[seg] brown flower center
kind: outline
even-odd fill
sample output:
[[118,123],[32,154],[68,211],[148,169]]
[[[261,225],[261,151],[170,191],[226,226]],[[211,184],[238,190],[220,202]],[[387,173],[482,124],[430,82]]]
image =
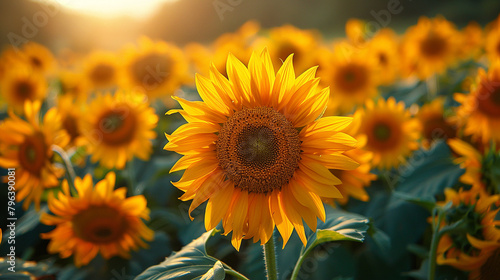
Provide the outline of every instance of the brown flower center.
[[370,126],[369,125],[367,133],[368,139],[367,146],[379,150],[387,150],[395,147],[398,143],[400,136],[401,132],[398,126],[393,124],[386,119],[382,119],[377,121]]
[[68,114],[63,118],[62,125],[63,127],[69,135],[70,137],[70,141],[73,142],[80,134],[78,126],[78,123],[76,119],[73,115],[69,114]]
[[33,99],[35,92],[35,88],[33,84],[28,81],[24,80],[20,80],[14,85],[15,95],[16,99],[23,102],[27,100]]
[[447,122],[441,115],[437,115],[425,121],[423,125],[423,135],[427,140],[442,139],[447,139],[452,138],[456,135],[456,131],[452,125]]
[[44,135],[37,131],[34,135],[26,137],[23,143],[19,146],[18,157],[21,166],[30,173],[38,176],[44,166],[45,162],[48,158],[47,153],[47,144],[46,146]]
[[30,59],[31,63],[34,67],[34,68],[38,69],[42,69],[43,68],[43,64],[41,60],[37,57],[31,57]]
[[441,56],[445,53],[447,46],[446,40],[442,37],[434,33],[431,33],[421,42],[420,47],[421,52],[426,56],[432,58],[436,58]]
[[277,53],[277,57],[283,61],[285,61],[288,56],[293,53],[294,55],[294,61],[300,61],[300,59],[301,55],[296,46],[289,42],[284,42],[286,43],[282,43],[278,48]]
[[216,151],[220,166],[225,172],[226,177],[233,182],[235,186],[250,192],[263,193],[269,193],[276,189],[280,189],[289,182],[298,166],[300,158],[300,141],[298,132],[285,116],[271,108],[265,107],[257,107],[236,112],[222,127],[216,145]]
[[360,89],[364,88],[368,81],[368,71],[365,66],[351,63],[344,66],[339,69],[335,78],[335,81],[338,87],[339,87],[345,92],[351,93],[359,90]]
[[136,117],[134,113],[130,108],[126,106],[122,106],[110,110],[102,115],[97,123],[97,128],[102,134],[102,141],[109,145],[121,145],[130,143],[134,138],[138,123]]
[[126,231],[128,226],[127,218],[117,210],[108,206],[93,206],[75,215],[72,221],[74,231],[77,237],[81,238],[83,240],[93,243],[103,243],[118,242]]
[[170,71],[172,70],[173,62],[171,57],[167,55],[163,55],[158,53],[153,53],[140,57],[132,64],[131,72],[133,77],[138,84],[146,90],[153,90],[166,82]]
[[115,75],[115,70],[113,66],[106,64],[98,64],[90,71],[90,75],[89,75],[92,82],[98,86],[106,86],[111,84]]
[[500,118],[500,81],[483,80],[480,85],[478,94],[476,96],[476,102],[478,110],[487,115],[494,118]]

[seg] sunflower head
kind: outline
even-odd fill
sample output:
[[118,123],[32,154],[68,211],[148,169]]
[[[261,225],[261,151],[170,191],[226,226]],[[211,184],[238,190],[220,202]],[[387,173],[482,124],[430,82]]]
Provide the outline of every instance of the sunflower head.
[[120,169],[124,168],[125,164],[135,156],[146,161],[151,154],[152,146],[151,140],[155,138],[156,134],[154,129],[158,120],[153,108],[150,107],[145,95],[135,92],[118,91],[113,94],[100,94],[91,102],[85,110],[84,117],[80,124],[80,131],[84,135],[77,140],[77,144],[85,146],[87,150],[92,156],[91,158],[94,162],[99,161],[102,166],[109,168],[116,168]]
[[22,120],[10,111],[10,117],[1,123],[0,128],[0,134],[5,135],[0,142],[3,148],[0,154],[0,165],[5,168],[16,168],[17,177],[16,179],[17,201],[24,200],[23,207],[25,210],[34,200],[37,210],[39,207],[41,197],[46,188],[56,187],[59,183],[58,179],[65,172],[54,164],[52,145],[56,145],[64,148],[67,144],[69,140],[68,136],[61,128],[61,120],[55,109],[49,110],[45,115],[42,122],[39,118],[39,113],[41,104],[38,102],[32,103],[28,101],[25,104],[24,114],[27,120]]
[[40,219],[43,224],[57,226],[53,231],[42,234],[43,238],[51,240],[48,246],[49,253],[59,253],[61,257],[66,258],[73,255],[76,267],[87,264],[99,253],[106,259],[117,255],[129,259],[131,250],[136,250],[140,247],[146,247],[144,240],[151,241],[155,233],[145,225],[142,219],[149,220],[149,211],[146,200],[142,195],[126,198],[126,188],[121,188],[114,190],[115,182],[115,174],[111,172],[94,186],[90,173],[83,178],[76,178],[74,183],[77,191],[77,196],[72,196],[66,179],[62,185],[62,190],[56,197],[50,192],[48,202],[50,210],[54,215],[43,213]]
[[434,140],[441,139],[447,139],[455,137],[456,133],[456,128],[452,123],[450,119],[445,117],[443,108],[444,104],[444,98],[437,98],[431,102],[421,107],[417,115],[417,118],[420,122],[422,128],[423,146],[428,149]]
[[479,140],[486,144],[491,141],[500,142],[500,132],[497,128],[500,124],[500,60],[492,64],[487,72],[480,68],[476,79],[476,83],[471,87],[471,91],[468,95],[462,94],[455,94],[455,99],[461,104],[457,109],[457,115],[460,125],[464,126],[464,133],[471,136],[475,139]]
[[91,53],[84,61],[85,61],[83,68],[84,76],[87,84],[93,89],[100,90],[109,88],[115,86],[117,82],[119,66],[117,60],[115,53],[99,51]]
[[407,75],[417,75],[420,79],[424,79],[436,73],[441,73],[457,58],[460,35],[451,22],[449,22],[442,17],[438,17],[431,19],[425,17],[421,17],[416,25],[408,29],[404,37],[402,48],[403,54],[403,62],[404,69]]
[[314,77],[316,68],[311,68],[296,78],[291,54],[275,74],[269,51],[265,50],[260,54],[253,53],[247,67],[232,55],[228,56],[227,69],[228,79],[221,74],[213,64],[210,68],[210,79],[197,75],[196,80],[197,88],[203,101],[189,101],[176,97],[183,110],[170,110],[169,114],[179,112],[188,122],[166,137],[169,141],[164,148],[184,155],[171,170],[171,172],[185,169],[184,176],[173,185],[185,192],[181,200],[193,200],[189,212],[208,200],[205,216],[205,225],[207,230],[213,229],[221,220],[226,234],[232,233],[232,244],[238,250],[243,238],[267,243],[276,225],[286,244],[294,228],[305,245],[306,241],[303,220],[315,231],[318,217],[324,221],[325,213],[321,197],[337,198],[342,196],[335,186],[342,182],[327,169],[354,169],[359,165],[343,153],[356,147],[356,140],[342,131],[350,124],[352,119],[347,117],[332,117],[320,118],[328,102],[329,90],[318,88],[319,79]]
[[16,52],[18,55],[20,60],[28,65],[37,72],[41,74],[47,74],[51,72],[55,67],[56,61],[54,57],[50,51],[44,46],[32,41],[30,41],[22,46],[21,50]]
[[385,28],[377,32],[373,38],[367,43],[367,48],[368,56],[374,58],[378,73],[377,78],[382,85],[389,85],[393,83],[399,75],[400,63],[400,58],[397,51],[399,47],[399,44],[397,36],[393,30]]
[[17,113],[21,113],[23,110],[25,101],[31,101],[31,102],[43,100],[47,94],[47,83],[44,77],[39,73],[28,67],[22,65],[18,65],[8,70],[0,85],[0,91],[8,105]]
[[358,109],[355,114],[356,122],[362,123],[356,131],[356,135],[363,135],[367,138],[365,149],[373,153],[373,157],[372,164],[376,167],[387,169],[398,166],[405,161],[404,158],[410,155],[412,151],[417,149],[418,145],[417,141],[420,136],[421,127],[417,120],[412,118],[408,110],[405,109],[403,102],[396,103],[395,98],[391,97],[386,101],[380,98],[376,103],[371,100],[367,101],[365,108]]
[[497,18],[496,22],[492,23],[490,28],[487,33],[486,38],[485,46],[486,52],[491,62],[494,62],[500,59],[500,24],[498,24],[498,20]]
[[474,190],[465,191],[461,190],[458,192],[452,189],[445,189],[446,202],[439,203],[443,205],[452,201],[452,207],[447,211],[444,221],[440,226],[443,227],[461,222],[460,227],[453,231],[444,235],[439,242],[437,250],[438,254],[437,259],[437,263],[441,265],[451,265],[458,269],[468,271],[480,268],[492,254],[496,249],[500,248],[500,231],[496,226],[500,223],[494,219],[498,211],[492,209],[492,205],[500,202],[498,195],[489,196],[485,192]]

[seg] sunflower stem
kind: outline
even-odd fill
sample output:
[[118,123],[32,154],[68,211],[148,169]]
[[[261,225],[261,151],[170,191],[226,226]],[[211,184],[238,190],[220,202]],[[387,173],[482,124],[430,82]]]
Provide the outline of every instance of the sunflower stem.
[[230,269],[225,269],[225,273],[235,277],[238,279],[247,280],[248,280],[250,279],[246,277],[240,273],[234,270]]
[[60,156],[63,161],[63,162],[66,172],[65,172],[69,186],[70,186],[71,194],[72,192],[75,196],[77,193],[77,191],[74,184],[74,179],[75,181],[76,175],[73,166],[69,157],[67,153],[60,147],[56,145],[52,145],[52,150]]
[[269,280],[277,280],[278,278],[278,273],[276,256],[275,249],[274,232],[271,237],[267,243],[263,246],[263,250],[265,259],[266,272],[267,278]]
[[129,182],[129,189],[130,195],[135,195],[135,187],[136,183],[134,174],[133,163],[132,164],[133,159],[127,163],[127,167]]
[[428,279],[430,280],[434,280],[435,278],[436,263],[437,249],[440,238],[442,234],[442,232],[440,232],[440,225],[442,221],[444,212],[439,210],[440,209],[434,209],[433,217],[437,215],[437,223],[433,223],[433,234],[431,242],[431,246],[429,254],[429,272]]

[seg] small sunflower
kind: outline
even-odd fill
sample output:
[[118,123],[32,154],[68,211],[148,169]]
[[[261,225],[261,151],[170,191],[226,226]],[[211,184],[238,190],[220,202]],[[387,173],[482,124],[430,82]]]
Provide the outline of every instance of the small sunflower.
[[[460,31],[460,42],[459,44],[460,48],[458,48],[459,53],[458,55],[463,59],[471,58],[476,59],[482,54],[482,48],[484,44],[484,38],[483,31],[481,27],[478,23],[474,22],[470,22],[470,23]],[[500,55],[500,49],[499,52]]]
[[486,52],[491,62],[494,62],[500,59],[500,17],[499,15],[499,19],[492,23],[492,25],[488,32],[487,31],[485,46]]
[[62,71],[58,73],[57,77],[59,81],[60,85],[60,94],[70,96],[78,101],[85,102],[88,97],[89,86],[83,74],[79,72],[66,71]]
[[364,104],[366,100],[377,96],[378,92],[377,88],[376,63],[375,57],[371,56],[365,49],[358,49],[347,43],[343,42],[335,45],[334,50],[330,57],[324,58],[321,62],[318,75],[320,76],[324,84],[331,86],[331,93],[329,105],[329,109],[342,114],[351,112],[355,106]]
[[500,130],[497,128],[500,127],[500,61],[491,65],[487,73],[483,69],[479,69],[476,80],[476,84],[472,86],[469,94],[455,94],[455,100],[462,104],[457,108],[457,116],[460,124],[464,126],[464,131],[465,135],[471,135],[475,140],[478,139],[484,143],[488,143],[492,140],[495,142],[500,142]]
[[376,33],[376,35],[367,43],[368,55],[376,58],[376,63],[379,74],[378,77],[380,84],[389,85],[395,81],[399,74],[400,65],[399,64],[400,58],[397,51],[399,47],[398,38],[392,29],[385,28]]
[[346,22],[345,29],[346,36],[353,45],[360,45],[360,46],[366,43],[368,35],[367,33],[366,22],[362,20],[353,18],[351,18]]
[[285,246],[294,228],[305,245],[306,241],[303,219],[312,230],[316,230],[317,218],[325,220],[325,211],[320,197],[338,198],[342,196],[335,186],[342,182],[327,169],[354,169],[359,165],[343,153],[356,147],[356,140],[341,131],[353,121],[348,117],[330,117],[320,118],[328,101],[329,89],[318,89],[319,78],[314,78],[316,67],[311,68],[296,78],[291,54],[275,74],[272,61],[266,48],[260,55],[252,53],[248,68],[230,53],[227,68],[228,79],[218,72],[214,65],[210,68],[210,79],[197,75],[196,80],[198,90],[203,101],[193,102],[178,98],[183,110],[170,110],[168,114],[179,112],[188,122],[169,135],[165,149],[184,155],[172,168],[171,172],[186,169],[181,179],[173,184],[185,193],[180,199],[184,201],[193,199],[188,213],[208,200],[205,216],[205,225],[207,230],[213,229],[221,220],[226,235],[232,232],[232,245],[239,250],[243,238],[266,243],[271,236],[275,225],[281,234]]
[[59,97],[57,101],[57,107],[56,107],[58,114],[61,118],[62,128],[66,131],[70,138],[69,146],[76,146],[76,139],[82,135],[80,128],[79,120],[82,116],[82,108],[73,96],[68,95],[64,95]]
[[416,26],[410,27],[405,34],[402,45],[403,57],[403,65],[407,75],[411,75],[415,74],[421,79],[425,79],[436,73],[442,73],[452,63],[456,60],[458,51],[460,35],[453,25],[442,17],[438,17],[431,19],[425,17],[421,17]]
[[460,164],[460,167],[466,169],[465,173],[460,177],[460,181],[473,186],[473,188],[479,188],[488,191],[488,193],[495,193],[500,194],[500,168],[500,152],[496,151],[492,148],[487,150],[482,154],[475,148],[471,145],[459,139],[450,139],[448,142],[449,146],[460,156],[453,161],[457,164]]
[[56,62],[55,58],[50,51],[44,46],[31,41],[23,45],[20,53],[21,59],[25,60],[33,69],[41,73],[48,74],[54,69]]
[[433,141],[440,139],[447,139],[452,138],[456,136],[456,129],[450,119],[445,117],[443,108],[444,102],[444,98],[437,98],[430,103],[423,105],[420,109],[416,117],[420,121],[422,129],[422,135],[423,139],[422,144],[424,148],[429,148]]
[[76,144],[85,146],[93,162],[99,161],[101,165],[107,168],[114,168],[123,169],[127,161],[131,160],[135,156],[143,160],[147,160],[151,154],[152,146],[151,140],[156,137],[154,129],[158,120],[153,108],[149,107],[146,96],[142,94],[122,91],[117,91],[114,95],[108,94],[100,94],[91,102],[85,111],[80,130],[84,136],[78,139]]
[[283,61],[291,54],[294,54],[294,67],[297,72],[300,73],[313,66],[313,64],[311,53],[314,52],[319,45],[321,38],[319,34],[311,30],[305,30],[299,29],[291,25],[284,25],[284,26],[273,28],[269,31],[269,37],[263,40],[257,44],[268,46],[271,57],[275,58],[273,62],[275,67],[282,65]]
[[144,37],[139,40],[139,47],[129,47],[124,50],[123,55],[125,59],[124,65],[121,68],[121,76],[120,83],[122,87],[129,90],[144,92],[150,99],[159,98],[171,95],[179,88],[181,84],[187,82],[187,78],[188,65],[183,53],[180,49],[173,45],[165,42],[154,42],[149,39]]
[[91,53],[88,57],[84,59],[83,71],[85,79],[88,85],[93,89],[98,90],[107,89],[115,86],[117,82],[118,76],[118,72],[119,68],[117,56],[115,54],[110,52],[98,51]]
[[2,135],[1,146],[5,147],[0,154],[0,165],[4,168],[16,168],[16,200],[20,201],[24,200],[23,207],[25,210],[34,201],[36,208],[39,209],[40,201],[43,191],[47,188],[57,187],[59,184],[58,178],[64,174],[64,170],[55,166],[53,162],[53,156],[52,145],[57,145],[63,147],[68,143],[69,137],[61,128],[60,118],[57,114],[55,109],[49,110],[45,115],[41,123],[39,117],[40,103],[36,102],[32,103],[28,101],[25,104],[24,114],[27,121],[20,119],[10,111],[10,117],[1,123],[0,128],[0,134]]
[[53,214],[42,213],[40,220],[43,224],[57,226],[50,232],[42,234],[42,238],[51,240],[48,246],[49,253],[58,253],[63,258],[67,258],[73,255],[76,266],[87,265],[99,252],[106,260],[116,255],[125,258],[130,258],[130,250],[136,250],[140,247],[147,247],[146,241],[152,241],[155,233],[145,225],[142,219],[149,220],[149,212],[146,199],[142,195],[126,198],[126,188],[121,188],[114,190],[115,182],[115,174],[111,172],[93,187],[92,177],[89,173],[82,179],[77,177],[74,183],[78,193],[76,197],[72,196],[66,179],[62,185],[62,191],[55,197],[53,193],[49,193],[48,205],[50,210]]
[[483,192],[478,192],[473,190],[465,191],[461,190],[458,192],[449,188],[445,190],[446,201],[439,204],[443,205],[451,201],[453,205],[451,210],[446,213],[445,218],[440,227],[452,224],[459,221],[463,221],[464,225],[463,230],[449,233],[445,233],[439,241],[437,251],[437,263],[440,265],[449,265],[461,270],[470,271],[480,269],[496,250],[500,248],[500,221],[494,220],[498,210],[493,210],[491,206],[500,202],[500,197],[497,195],[490,196]]
[[1,82],[1,89],[0,91],[8,105],[17,113],[22,112],[25,102],[28,101],[34,102],[43,100],[47,94],[47,84],[45,79],[41,74],[34,71],[30,67],[19,66],[8,70],[5,74],[5,76]]
[[356,122],[362,122],[355,135],[365,135],[367,138],[365,149],[373,153],[373,158],[372,162],[373,166],[385,169],[398,166],[402,163],[406,162],[406,157],[410,155],[412,151],[418,149],[418,141],[421,128],[418,121],[412,118],[409,112],[405,108],[403,102],[396,103],[395,98],[391,97],[386,101],[380,98],[376,104],[371,100],[367,100],[365,109],[361,108],[357,110],[355,114]]

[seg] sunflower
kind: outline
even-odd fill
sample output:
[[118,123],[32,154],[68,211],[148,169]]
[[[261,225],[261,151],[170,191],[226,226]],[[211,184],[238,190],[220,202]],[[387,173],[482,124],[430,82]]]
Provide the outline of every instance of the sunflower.
[[187,77],[188,65],[183,53],[180,49],[173,45],[162,41],[154,42],[144,36],[139,41],[139,47],[127,47],[123,52],[123,56],[125,60],[124,64],[121,68],[121,76],[120,83],[123,88],[136,91],[140,91],[144,93],[151,99],[159,98],[173,94],[182,84],[188,81]]
[[475,148],[469,144],[459,139],[448,139],[448,144],[453,150],[453,151],[459,155],[454,161],[456,164],[460,164],[460,167],[466,169],[465,173],[460,177],[460,181],[473,186],[473,188],[479,188],[487,191],[490,193],[500,193],[500,177],[496,174],[499,174],[500,162],[500,152],[494,150],[493,148],[489,149],[482,154]]
[[84,60],[83,71],[85,79],[88,85],[93,89],[100,90],[110,88],[115,86],[117,82],[118,72],[119,67],[117,57],[115,54],[110,52],[96,51],[87,56]]
[[449,265],[461,270],[468,271],[480,269],[482,266],[500,246],[500,229],[496,226],[500,225],[500,221],[494,220],[498,210],[491,209],[491,205],[500,202],[500,197],[497,195],[490,196],[485,193],[472,190],[466,191],[461,190],[458,192],[449,188],[445,190],[446,201],[438,204],[443,205],[452,201],[452,208],[446,214],[443,222],[440,227],[453,224],[460,221],[464,223],[463,229],[444,234],[439,241],[437,251],[437,263],[440,265]]
[[53,156],[52,145],[63,147],[68,143],[69,137],[61,128],[60,118],[54,109],[49,110],[45,115],[41,123],[39,117],[40,103],[27,101],[24,107],[24,113],[26,121],[21,119],[10,111],[10,117],[1,123],[0,128],[0,134],[2,135],[1,146],[5,147],[0,154],[0,165],[4,168],[16,168],[16,200],[20,201],[24,200],[23,207],[25,210],[34,201],[37,209],[39,209],[41,195],[46,188],[57,187],[59,184],[58,178],[64,174],[65,171],[55,166],[53,162]]
[[472,86],[469,94],[455,94],[455,100],[462,104],[457,108],[457,114],[459,125],[463,125],[465,135],[471,135],[475,140],[479,140],[486,144],[491,141],[500,142],[500,130],[496,128],[500,127],[500,60],[492,64],[487,73],[482,69],[479,69],[476,80],[476,84]]
[[267,39],[261,38],[260,42],[256,42],[256,47],[268,46],[271,57],[275,58],[273,62],[275,67],[281,66],[283,62],[290,54],[294,54],[294,67],[297,72],[300,73],[313,66],[313,64],[311,53],[315,51],[317,47],[319,47],[321,39],[320,35],[311,30],[302,30],[290,25],[284,25],[284,26],[273,28],[269,31],[269,36]]
[[379,73],[378,77],[380,84],[389,85],[395,81],[399,74],[399,69],[400,67],[399,62],[400,58],[396,50],[399,48],[398,38],[392,29],[385,28],[376,33],[376,34],[367,44],[368,56],[376,58],[376,63]]
[[84,102],[87,100],[89,87],[88,83],[85,78],[83,74],[79,72],[66,71],[62,71],[58,73],[57,77],[59,81],[60,85],[60,94],[70,96],[80,102]]
[[496,21],[491,24],[492,25],[488,32],[487,31],[485,46],[486,52],[491,62],[494,62],[500,59],[500,15],[499,17]]
[[450,119],[444,116],[444,111],[443,107],[444,103],[444,98],[437,98],[431,102],[421,107],[416,117],[420,121],[422,129],[422,135],[423,139],[422,144],[425,148],[429,148],[431,144],[434,140],[441,139],[447,139],[452,138],[456,136],[456,129]]
[[404,37],[402,46],[403,56],[403,63],[404,69],[407,75],[411,75],[415,74],[421,79],[425,79],[437,73],[442,73],[457,57],[460,35],[453,25],[442,17],[438,17],[431,19],[425,17],[421,17],[416,26],[410,27],[407,31]]
[[153,131],[158,120],[153,108],[149,107],[146,96],[139,93],[121,91],[117,91],[114,95],[108,94],[99,94],[89,105],[85,111],[81,123],[80,130],[83,134],[83,137],[77,139],[77,145],[85,146],[93,162],[99,161],[101,165],[107,168],[114,168],[123,169],[127,161],[131,160],[135,156],[143,160],[147,160],[151,154],[152,148],[151,140],[156,138],[156,133]]
[[73,96],[65,95],[58,98],[57,103],[56,109],[61,119],[62,128],[66,131],[70,138],[69,146],[75,146],[77,138],[82,135],[80,128],[79,120],[82,115],[82,108]]
[[182,105],[183,110],[170,110],[169,114],[179,112],[189,122],[167,136],[168,142],[164,148],[184,155],[172,168],[171,172],[186,169],[181,179],[173,184],[185,193],[180,199],[184,201],[193,199],[188,213],[208,200],[205,216],[205,224],[207,231],[213,228],[221,221],[226,234],[232,233],[232,244],[238,251],[243,238],[266,243],[271,236],[275,225],[282,236],[284,247],[294,228],[305,245],[306,241],[303,220],[314,232],[318,218],[325,220],[325,211],[320,197],[338,198],[342,196],[335,186],[342,182],[327,169],[354,169],[359,165],[342,153],[356,147],[356,139],[340,131],[351,123],[352,117],[330,117],[320,118],[328,101],[329,89],[318,89],[319,78],[314,78],[316,67],[311,68],[296,78],[291,54],[275,74],[271,58],[265,48],[260,55],[252,53],[248,68],[233,55],[229,54],[227,66],[228,79],[218,72],[214,65],[210,68],[210,79],[197,74],[196,81],[198,90],[203,101],[192,102],[179,98],[175,98]]
[[49,193],[48,205],[50,210],[54,215],[42,213],[40,220],[43,224],[57,226],[53,231],[40,235],[45,239],[51,239],[48,248],[49,253],[58,253],[63,259],[73,255],[76,267],[87,264],[99,253],[106,259],[116,255],[126,258],[130,258],[130,251],[147,246],[144,240],[149,241],[153,240],[154,232],[145,225],[142,219],[149,220],[149,212],[146,199],[141,195],[126,198],[126,188],[121,188],[114,190],[115,182],[115,174],[111,172],[93,187],[92,176],[88,173],[83,179],[76,178],[74,184],[78,193],[76,197],[71,195],[68,183],[65,179],[62,185],[62,191],[55,197],[53,193]]
[[367,33],[366,22],[364,21],[359,19],[351,18],[346,22],[345,29],[346,36],[353,45],[360,45],[360,46],[366,43],[367,37]]
[[329,105],[329,109],[342,114],[351,112],[355,106],[364,104],[366,100],[375,97],[378,93],[377,89],[376,62],[375,57],[370,55],[365,49],[356,48],[346,42],[342,42],[335,45],[333,53],[328,57],[324,58],[321,62],[318,75],[320,76],[324,84],[331,86],[331,93]]
[[481,27],[478,23],[474,22],[470,22],[467,26],[462,29],[460,33],[460,48],[458,48],[459,53],[458,55],[463,59],[472,58],[477,60],[482,53],[482,49],[484,42],[484,38],[483,31]]
[[25,60],[33,69],[41,73],[49,74],[55,67],[56,61],[54,57],[50,51],[44,46],[31,41],[23,45],[20,53],[21,59]]
[[31,102],[43,100],[47,94],[47,84],[45,78],[40,74],[32,70],[31,68],[23,66],[15,67],[8,70],[5,74],[5,76],[1,82],[1,89],[0,91],[8,105],[17,113],[22,112],[25,101],[31,101]]
[[365,109],[361,108],[356,111],[355,116],[356,121],[362,123],[357,130],[356,135],[364,135],[368,138],[365,149],[373,153],[372,165],[384,169],[389,169],[392,167],[396,167],[400,164],[406,161],[405,157],[409,156],[413,150],[418,148],[418,140],[421,128],[418,121],[412,118],[409,112],[405,108],[403,102],[396,103],[395,98],[391,97],[386,101],[380,98],[376,104],[371,100],[367,100]]

